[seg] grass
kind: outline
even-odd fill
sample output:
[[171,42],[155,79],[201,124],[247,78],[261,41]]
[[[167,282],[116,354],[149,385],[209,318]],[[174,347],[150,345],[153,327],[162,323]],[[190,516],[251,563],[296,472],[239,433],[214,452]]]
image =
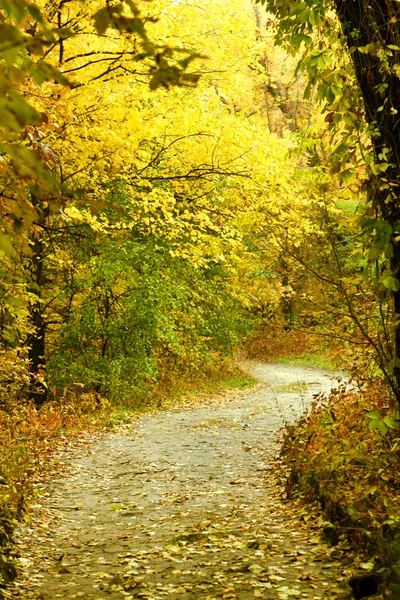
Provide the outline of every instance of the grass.
[[282,330],[274,331],[267,330],[259,332],[249,339],[245,351],[249,359],[263,360],[296,366],[317,368],[329,370],[337,370],[337,365],[335,365],[328,348],[322,345],[319,339],[312,335],[302,331],[291,330],[287,331]]
[[206,397],[208,405],[213,397],[224,392],[238,390],[244,390],[257,384],[257,380],[249,374],[242,371],[236,363],[230,359],[221,368],[193,374],[183,374],[167,381],[161,382],[151,397],[147,401],[134,408],[121,406],[111,407],[104,422],[106,427],[114,427],[121,423],[130,423],[134,421],[142,414],[161,411],[173,407],[197,405]]
[[136,410],[123,406],[117,406],[117,407],[110,409],[105,419],[104,424],[105,428],[112,428],[120,424],[128,423],[132,423],[143,411]]
[[203,371],[188,373],[161,383],[154,398],[157,402],[153,403],[153,407],[161,408],[163,407],[178,406],[183,403],[186,407],[192,402],[197,405],[202,398],[208,397],[231,390],[243,390],[258,383],[256,379],[249,374],[244,372],[233,359],[228,359],[216,367],[211,367]]
[[221,384],[222,389],[241,389],[253,386],[257,383],[257,380],[249,374],[243,373],[242,376],[229,378]]
[[276,388],[277,393],[278,392],[289,393],[301,393],[307,391],[309,384],[309,382],[303,381],[299,381],[291,383],[278,385]]
[[326,349],[321,348],[318,353],[309,353],[301,354],[297,356],[283,357],[275,359],[275,362],[282,364],[286,364],[296,366],[306,367],[310,367],[329,370],[332,371],[336,370],[337,368],[332,360],[329,355]]
[[237,375],[232,375],[228,374],[225,378],[211,378],[204,383],[196,392],[191,392],[196,395],[232,389],[243,389],[254,385],[258,382],[255,378],[248,374],[240,371]]

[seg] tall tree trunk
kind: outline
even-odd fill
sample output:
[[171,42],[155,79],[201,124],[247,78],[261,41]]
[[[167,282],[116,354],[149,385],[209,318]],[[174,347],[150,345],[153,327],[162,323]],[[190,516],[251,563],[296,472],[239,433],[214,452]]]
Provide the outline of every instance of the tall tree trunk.
[[[32,333],[28,336],[27,343],[29,350],[28,356],[29,356],[31,375],[31,384],[30,395],[37,406],[42,405],[47,399],[47,389],[42,381],[45,375],[46,362],[45,355],[45,344],[46,324],[40,299],[44,281],[43,264],[45,251],[43,241],[43,232],[39,230],[33,232],[31,238],[32,256],[30,266],[31,290],[39,299],[31,305],[30,312],[31,323],[34,329]],[[33,197],[33,203],[37,211],[39,223],[43,225],[49,213],[49,208],[40,207],[40,201]]]
[[[371,182],[373,205],[379,218],[386,220],[394,231],[400,221],[400,80],[393,67],[400,64],[400,51],[395,49],[400,46],[400,4],[395,0],[334,0],[336,9],[348,47],[356,50],[350,52],[364,104],[367,122],[376,130],[371,136],[376,164],[390,164],[385,170]],[[400,404],[400,290],[393,292],[393,305],[395,316],[395,327],[393,343],[393,355],[396,359],[393,375],[396,398]],[[393,253],[390,263],[393,276],[400,280],[400,247],[397,240],[398,234],[393,232],[392,239]],[[356,48],[364,48],[370,44],[378,44],[386,53],[387,67],[375,51],[360,51]]]

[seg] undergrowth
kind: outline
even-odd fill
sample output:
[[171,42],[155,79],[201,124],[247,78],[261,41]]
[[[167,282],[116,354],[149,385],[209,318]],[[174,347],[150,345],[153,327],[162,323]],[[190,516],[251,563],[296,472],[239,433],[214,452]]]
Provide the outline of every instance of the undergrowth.
[[242,389],[254,385],[257,381],[249,374],[244,372],[236,361],[229,357],[218,361],[211,361],[201,369],[193,370],[186,372],[175,373],[170,371],[163,376],[153,394],[153,402],[156,401],[158,406],[165,407],[181,403],[182,401],[190,404],[191,400],[204,396],[210,395],[230,389]]
[[248,339],[246,345],[246,354],[249,359],[263,360],[307,367],[314,367],[328,369],[332,370],[335,369],[335,363],[328,348],[321,344],[321,338],[310,333],[293,329],[286,331],[283,329],[260,331]]
[[299,495],[306,501],[319,501],[324,513],[326,537],[335,544],[340,536],[345,536],[356,546],[365,550],[372,559],[371,568],[375,565],[386,567],[392,566],[400,561],[400,433],[390,408],[389,397],[381,380],[377,379],[362,391],[348,390],[343,384],[328,397],[317,396],[308,414],[294,426],[287,429],[282,450],[282,454],[287,471],[287,495]]
[[46,471],[54,461],[56,451],[66,444],[72,436],[86,430],[104,426],[105,418],[111,408],[105,406],[99,411],[98,400],[94,394],[84,394],[66,401],[49,403],[38,410],[31,401],[24,400],[23,403],[0,410],[0,589],[2,582],[7,583],[15,577],[16,573],[13,564],[7,557],[12,540],[12,534],[15,527],[21,519],[27,518],[28,505],[33,492],[33,482],[36,476]]

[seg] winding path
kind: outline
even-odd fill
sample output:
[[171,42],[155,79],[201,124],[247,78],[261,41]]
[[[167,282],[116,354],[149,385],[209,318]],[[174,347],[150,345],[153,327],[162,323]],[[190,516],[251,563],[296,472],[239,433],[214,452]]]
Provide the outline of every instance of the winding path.
[[348,598],[347,570],[343,563],[343,551],[321,543],[318,528],[305,510],[282,498],[282,489],[274,474],[274,466],[279,447],[277,432],[285,421],[291,421],[300,415],[315,393],[328,390],[335,383],[322,371],[254,362],[250,367],[251,373],[263,383],[255,389],[224,398],[202,407],[175,410],[144,416],[120,433],[102,435],[68,458],[68,469],[54,481],[40,486],[42,492],[33,522],[20,530],[18,543],[22,575],[16,588],[10,592],[12,598],[45,600],[83,598],[88,600],[147,599],[225,599]]

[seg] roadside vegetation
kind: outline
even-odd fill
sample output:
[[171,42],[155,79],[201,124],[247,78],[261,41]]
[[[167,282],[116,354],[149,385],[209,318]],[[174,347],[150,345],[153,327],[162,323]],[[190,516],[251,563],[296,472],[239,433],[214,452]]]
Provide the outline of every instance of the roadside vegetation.
[[318,501],[323,511],[326,538],[334,544],[341,538],[348,538],[355,547],[367,549],[369,558],[366,570],[372,571],[383,566],[387,569],[398,569],[400,533],[399,506],[399,440],[396,423],[393,419],[388,396],[384,396],[382,384],[375,382],[374,386],[358,391],[346,390],[344,383],[329,398],[317,397],[308,415],[301,420],[298,425],[287,430],[282,452],[287,471],[287,492],[289,496],[298,495],[307,501]]

